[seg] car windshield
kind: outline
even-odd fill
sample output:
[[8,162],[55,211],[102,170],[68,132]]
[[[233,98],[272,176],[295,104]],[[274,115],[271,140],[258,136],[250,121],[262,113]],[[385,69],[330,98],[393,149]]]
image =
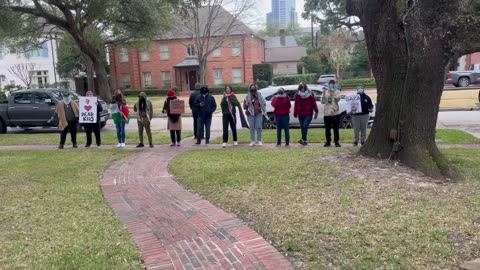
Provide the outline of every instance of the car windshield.
[[79,100],[79,95],[76,93],[72,91],[64,90],[52,90],[51,92],[54,97],[57,101],[61,100],[63,97],[63,93],[68,92],[69,92],[72,97],[72,100]]

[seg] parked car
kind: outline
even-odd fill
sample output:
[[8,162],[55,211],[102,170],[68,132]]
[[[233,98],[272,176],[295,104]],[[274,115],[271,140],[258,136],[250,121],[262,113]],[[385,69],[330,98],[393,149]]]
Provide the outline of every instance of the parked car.
[[328,84],[331,81],[329,80],[334,80],[337,86],[339,83],[339,81],[336,75],[334,74],[329,74],[327,75],[320,75],[320,76],[317,81],[317,84],[322,85]]
[[447,76],[447,82],[448,84],[452,84],[456,87],[467,87],[471,84],[473,84],[480,83],[480,70],[471,70],[467,71],[450,71]]
[[[298,85],[290,85],[286,86],[277,86],[265,88],[259,90],[264,98],[266,99],[266,107],[268,119],[265,119],[264,124],[265,128],[275,128],[275,116],[273,112],[275,110],[271,104],[273,98],[277,92],[280,87],[283,87],[290,99],[292,106],[290,113],[290,126],[296,127],[300,126],[298,118],[293,118],[294,105],[294,101],[296,93],[297,93]],[[309,89],[314,93],[317,103],[319,110],[318,119],[312,119],[311,126],[324,126],[323,111],[324,105],[320,102],[323,94],[322,90],[322,86],[316,85],[308,85]],[[350,115],[346,113],[347,109],[346,108],[347,104],[344,96],[339,103],[340,111],[341,111],[340,126],[342,128],[351,128],[352,126]],[[375,109],[370,115],[370,119],[369,123],[373,123],[375,115]]]
[[[30,89],[12,92],[7,100],[0,103],[0,133],[7,133],[7,127],[18,127],[22,128],[39,127],[54,127],[58,126],[58,119],[56,115],[54,117],[54,121],[48,122],[55,113],[56,106],[63,97],[63,93],[70,92],[73,100],[78,102],[79,96],[77,93],[63,89]],[[99,99],[99,101],[103,109],[100,115],[101,126],[102,128],[106,125],[109,115],[107,104],[103,100]]]

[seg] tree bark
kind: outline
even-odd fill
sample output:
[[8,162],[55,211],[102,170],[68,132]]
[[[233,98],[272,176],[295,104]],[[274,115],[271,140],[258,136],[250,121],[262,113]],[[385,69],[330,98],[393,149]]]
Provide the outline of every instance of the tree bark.
[[436,146],[435,137],[437,119],[443,88],[446,68],[452,56],[445,53],[443,37],[436,32],[435,23],[430,24],[431,29],[426,29],[425,18],[410,20],[409,24],[403,26],[402,17],[397,9],[397,1],[385,1],[375,4],[370,1],[367,12],[362,13],[361,20],[366,36],[369,57],[376,80],[377,86],[377,99],[376,118],[370,135],[366,143],[361,149],[361,154],[372,157],[388,158],[392,157],[393,143],[390,139],[390,131],[397,128],[402,149],[395,157],[404,164],[419,170],[430,176],[453,178],[458,176]]
[[82,53],[83,57],[84,57],[86,70],[87,76],[87,81],[88,87],[87,91],[89,90],[93,92],[95,95],[99,95],[99,94],[96,90],[94,78],[95,71],[94,70],[93,63],[89,57],[86,54]]
[[207,59],[205,58],[199,58],[199,66],[200,80],[201,84],[205,84],[206,82],[206,77]]

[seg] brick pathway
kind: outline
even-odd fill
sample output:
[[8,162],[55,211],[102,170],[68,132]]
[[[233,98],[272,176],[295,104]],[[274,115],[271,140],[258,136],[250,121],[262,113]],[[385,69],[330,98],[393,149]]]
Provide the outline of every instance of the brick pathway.
[[[146,150],[141,153],[116,162],[106,171],[101,182],[101,187],[110,206],[127,228],[139,248],[146,267],[150,269],[271,269],[277,270],[294,268],[289,261],[259,235],[248,227],[240,220],[216,207],[206,200],[186,190],[175,181],[173,176],[168,172],[168,163],[177,155],[193,147],[187,145],[180,147],[162,146]],[[186,144],[191,142],[186,140]]]

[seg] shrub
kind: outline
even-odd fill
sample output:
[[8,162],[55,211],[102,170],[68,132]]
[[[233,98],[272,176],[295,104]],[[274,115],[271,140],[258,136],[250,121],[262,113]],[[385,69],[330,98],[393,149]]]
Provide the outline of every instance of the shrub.
[[374,87],[376,86],[375,79],[373,78],[358,78],[354,79],[349,79],[341,80],[341,84],[343,88],[348,87],[356,87],[361,84],[365,85],[367,87]]
[[258,84],[259,81],[266,81],[269,83],[273,82],[272,81],[273,73],[273,68],[271,64],[256,64],[254,65],[253,66],[253,75],[254,81]]
[[307,84],[315,84],[318,78],[318,75],[314,73],[309,74],[288,75],[275,77],[273,80],[274,85],[289,85],[298,84],[301,82],[303,82]]
[[[269,83],[266,81],[261,80],[257,82],[257,85],[259,89],[268,87]],[[247,90],[248,92],[248,89]]]
[[[141,93],[139,92],[144,92],[148,95],[146,96],[166,96],[169,89],[161,89],[151,88],[147,88],[142,90],[140,89],[125,89],[123,92],[125,96],[137,96]],[[179,94],[179,90],[178,87],[173,87],[174,91],[175,89],[176,94]]]
[[209,86],[210,94],[215,95],[223,94],[226,85],[230,85],[235,93],[238,94],[243,94],[248,92],[249,84],[228,84],[224,85],[218,85],[210,87]]

